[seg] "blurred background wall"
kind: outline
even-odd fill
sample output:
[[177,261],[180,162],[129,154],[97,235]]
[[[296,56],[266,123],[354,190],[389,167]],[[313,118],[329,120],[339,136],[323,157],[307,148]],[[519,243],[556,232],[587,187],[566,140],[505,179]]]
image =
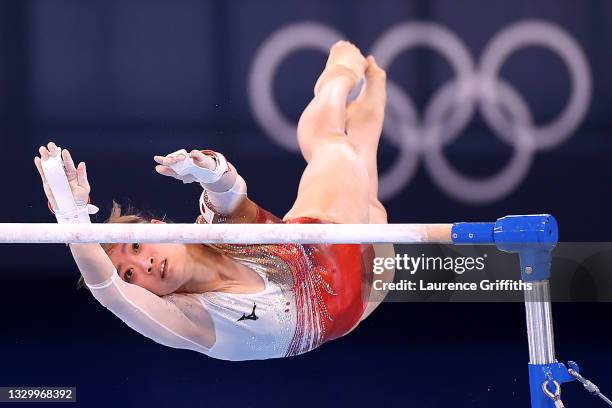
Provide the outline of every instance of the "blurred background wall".
[[[25,0],[0,2],[0,139],[2,150],[2,222],[52,222],[32,159],[38,147],[51,139],[87,163],[94,202],[102,208],[100,220],[106,218],[112,198],[182,223],[195,220],[199,188],[156,175],[152,157],[182,148],[209,148],[225,153],[247,181],[251,198],[281,217],[291,206],[305,164],[295,148],[294,124],[312,95],[312,87],[325,61],[325,51],[338,37],[352,40],[366,53],[373,53],[389,72],[389,105],[379,160],[382,193],[392,222],[487,221],[512,213],[552,213],[559,219],[562,241],[609,241],[612,222],[606,212],[612,202],[608,176],[612,145],[612,55],[610,51],[612,3],[605,1],[306,1]],[[236,364],[221,363],[189,352],[168,350],[136,335],[92,300],[87,292],[73,289],[78,273],[63,245],[5,245],[0,247],[2,292],[0,385],[77,385],[80,402],[91,406],[121,399],[125,405],[279,406],[340,404],[435,407],[448,406],[527,406],[526,350],[522,305],[428,304],[387,304],[350,336],[297,359]],[[612,343],[600,317],[612,310],[608,304],[561,305],[556,305],[559,346],[571,358],[588,360],[586,367],[612,391],[612,377],[604,369]],[[595,403],[574,386],[578,407]]]

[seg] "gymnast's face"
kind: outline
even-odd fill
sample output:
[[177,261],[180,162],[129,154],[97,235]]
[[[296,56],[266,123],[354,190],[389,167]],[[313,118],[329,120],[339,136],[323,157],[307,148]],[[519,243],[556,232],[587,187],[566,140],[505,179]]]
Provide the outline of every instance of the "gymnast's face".
[[[184,284],[186,280],[185,268],[187,257],[187,249],[185,245],[179,244],[150,244],[129,243],[116,245],[107,253],[120,277],[127,282],[140,286],[160,296],[166,295],[174,292]],[[162,222],[153,219],[153,224]]]

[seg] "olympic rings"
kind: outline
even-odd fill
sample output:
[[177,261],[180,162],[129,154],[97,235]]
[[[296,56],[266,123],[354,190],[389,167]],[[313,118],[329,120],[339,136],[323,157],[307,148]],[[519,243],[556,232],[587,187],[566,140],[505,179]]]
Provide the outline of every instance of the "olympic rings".
[[[559,26],[544,21],[529,20],[511,24],[495,35],[485,48],[477,66],[463,42],[451,31],[437,24],[425,22],[401,23],[384,32],[370,50],[381,67],[388,68],[399,54],[420,46],[430,47],[448,60],[456,77],[444,84],[434,93],[420,118],[412,98],[394,82],[388,79],[388,102],[383,132],[387,140],[401,151],[394,164],[380,178],[380,199],[388,199],[398,194],[409,183],[417,169],[420,155],[424,155],[424,165],[434,182],[446,193],[463,202],[475,204],[489,203],[504,197],[516,188],[527,175],[536,152],[557,147],[569,138],[584,119],[591,100],[592,82],[588,61],[579,44]],[[326,53],[332,44],[343,37],[339,32],[319,23],[299,23],[281,29],[271,35],[258,50],[249,74],[249,98],[256,121],[273,140],[288,151],[299,151],[295,135],[296,125],[284,117],[276,105],[273,94],[273,77],[282,60],[290,54],[305,48],[314,48]],[[534,125],[530,108],[514,87],[498,76],[503,64],[516,50],[531,46],[547,48],[558,54],[568,69],[571,87],[569,100],[557,118],[545,125]],[[514,148],[514,155],[503,170],[485,179],[474,179],[461,174],[448,163],[443,153],[444,147],[454,141],[467,126],[477,109],[497,137]]]

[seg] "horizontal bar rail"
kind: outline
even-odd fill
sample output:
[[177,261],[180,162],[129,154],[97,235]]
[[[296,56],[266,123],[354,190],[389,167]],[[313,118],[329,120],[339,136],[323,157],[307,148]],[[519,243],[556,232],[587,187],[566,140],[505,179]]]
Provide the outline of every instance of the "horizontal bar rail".
[[451,243],[451,224],[65,224],[43,223],[0,223],[0,243],[127,243],[131,242],[148,243],[196,243],[267,244],[298,243],[303,244],[326,243],[332,244],[337,243],[351,244],[364,243]]

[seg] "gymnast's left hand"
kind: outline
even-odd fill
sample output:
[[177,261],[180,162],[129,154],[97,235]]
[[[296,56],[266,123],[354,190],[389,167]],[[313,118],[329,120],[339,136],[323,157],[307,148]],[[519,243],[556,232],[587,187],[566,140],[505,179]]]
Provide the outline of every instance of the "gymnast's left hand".
[[[89,199],[90,187],[87,177],[86,166],[84,162],[80,162],[76,167],[68,149],[63,149],[61,152],[65,172],[75,202],[79,207],[87,205]],[[41,160],[47,160],[51,157],[55,157],[59,154],[60,150],[55,143],[49,142],[46,147],[42,145],[39,149],[40,157],[35,157],[34,161],[42,180],[44,190],[49,202],[54,209],[58,208],[49,185],[44,175],[42,167]]]

